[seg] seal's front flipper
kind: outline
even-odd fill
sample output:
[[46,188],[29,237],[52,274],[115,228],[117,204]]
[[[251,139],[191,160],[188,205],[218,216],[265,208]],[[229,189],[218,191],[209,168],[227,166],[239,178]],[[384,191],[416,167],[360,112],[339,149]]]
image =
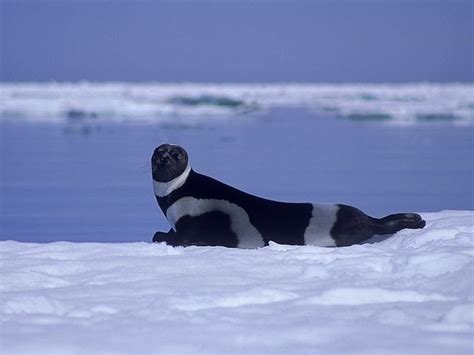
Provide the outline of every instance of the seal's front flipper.
[[159,231],[154,234],[153,239],[153,243],[157,243],[164,242],[169,245],[174,246],[182,245],[181,240],[176,232],[172,229],[170,229],[167,233]]

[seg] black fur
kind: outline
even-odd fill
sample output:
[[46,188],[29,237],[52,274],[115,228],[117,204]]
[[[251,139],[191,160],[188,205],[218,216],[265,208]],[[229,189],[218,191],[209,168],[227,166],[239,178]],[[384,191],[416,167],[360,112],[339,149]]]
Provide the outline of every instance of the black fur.
[[222,246],[227,247],[238,247],[238,240],[236,235],[231,231],[230,220],[229,216],[219,211],[212,211],[196,217],[184,216],[177,222],[176,227],[177,230],[181,231],[180,236],[182,240],[182,245]]
[[339,209],[337,215],[337,219],[331,231],[331,235],[335,241],[337,246],[347,246],[360,243],[365,241],[376,235],[380,235],[393,234],[405,228],[416,229],[423,228],[426,223],[420,215],[411,213],[399,214],[390,215],[379,219],[371,217],[367,215],[358,209],[350,206],[342,205],[338,205]]
[[[251,222],[263,237],[266,246],[270,240],[282,244],[289,244],[304,245],[304,233],[311,217],[312,204],[306,203],[286,203],[269,200],[254,196],[239,190],[207,176],[191,171],[187,180],[183,186],[164,197],[156,197],[161,208],[165,214],[168,208],[175,202],[184,197],[191,196],[199,199],[211,199],[226,200],[243,208],[249,216]],[[218,241],[223,231],[216,229],[213,223],[203,223],[196,218],[193,226],[187,224],[185,230],[199,231],[201,238]],[[224,239],[216,245],[230,244],[228,236],[223,235]],[[181,232],[183,226],[176,225],[176,229]],[[195,236],[192,241],[197,241]]]
[[169,144],[162,144],[154,150],[154,152],[151,158],[152,174],[154,181],[167,182],[182,174],[187,166],[188,162],[188,156],[186,151],[181,147]]

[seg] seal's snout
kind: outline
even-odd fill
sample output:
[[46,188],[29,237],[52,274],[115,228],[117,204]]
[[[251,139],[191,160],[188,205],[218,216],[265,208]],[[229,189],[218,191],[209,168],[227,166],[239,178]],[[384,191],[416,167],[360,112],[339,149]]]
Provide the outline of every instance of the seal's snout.
[[173,162],[170,156],[168,155],[164,156],[161,156],[157,158],[156,164],[163,166],[173,163]]

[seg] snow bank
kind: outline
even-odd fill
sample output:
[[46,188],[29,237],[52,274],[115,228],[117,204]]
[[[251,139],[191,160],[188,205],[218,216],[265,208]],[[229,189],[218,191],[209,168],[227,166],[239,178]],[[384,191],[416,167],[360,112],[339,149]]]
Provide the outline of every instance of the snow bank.
[[444,121],[469,124],[474,123],[474,84],[468,84],[314,84],[292,83],[270,84],[219,84],[189,83],[175,84],[153,83],[0,83],[0,118],[51,122],[104,120],[193,125],[205,120],[229,119],[229,113],[242,113],[282,106],[291,107],[308,107],[317,111],[326,112],[358,121],[363,120],[388,121],[401,124],[406,123]]
[[9,241],[0,243],[1,259],[1,353],[172,353],[266,353],[277,352],[298,354],[337,353],[376,354],[473,354],[473,291],[474,211],[447,211],[438,213],[426,213],[427,227],[423,230],[405,230],[388,239],[373,243],[343,248],[327,248],[274,245],[256,250],[244,250],[209,247],[174,248],[161,244],[84,244],[78,243],[28,244]]

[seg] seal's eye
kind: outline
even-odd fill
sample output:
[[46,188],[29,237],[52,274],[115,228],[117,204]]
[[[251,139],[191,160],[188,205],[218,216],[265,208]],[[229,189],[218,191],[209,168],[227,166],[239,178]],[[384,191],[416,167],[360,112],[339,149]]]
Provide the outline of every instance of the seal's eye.
[[171,155],[172,158],[177,161],[180,160],[180,157],[178,153],[176,152],[172,152]]

